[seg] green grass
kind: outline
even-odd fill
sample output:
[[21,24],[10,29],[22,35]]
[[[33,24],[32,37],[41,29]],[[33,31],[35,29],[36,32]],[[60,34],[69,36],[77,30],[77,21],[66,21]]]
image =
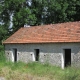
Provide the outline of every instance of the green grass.
[[51,80],[53,79],[58,80],[79,80],[80,78],[80,68],[78,68],[78,69],[74,67],[70,67],[66,68],[63,70],[59,67],[55,66],[52,66],[48,64],[44,64],[43,66],[43,64],[34,62],[35,63],[31,63],[27,64],[29,72],[39,76],[46,76]]
[[[25,74],[26,76],[30,75],[30,79],[32,76],[33,78],[36,77],[40,77],[40,80],[43,80],[43,77],[46,78],[44,80],[79,80],[80,78],[80,71],[79,67],[78,69],[74,67],[70,67],[66,68],[63,70],[59,67],[48,65],[50,64],[42,64],[38,62],[29,63],[27,64],[20,62],[14,63],[10,62],[6,62],[2,64],[0,64],[1,68],[0,69],[1,72],[0,73],[1,74],[7,78],[13,80],[17,80],[17,77],[21,77],[21,79],[24,75],[21,74]],[[15,79],[11,79],[15,76],[13,75],[16,75]],[[21,80],[20,78],[19,80]]]
[[4,50],[3,47],[0,47],[1,51],[0,52],[0,77],[5,77],[6,79],[7,80],[79,80],[80,78],[80,68],[72,67],[68,67],[64,69],[64,70],[59,67],[50,65],[48,64],[42,64],[39,62],[34,62],[26,64],[27,63],[19,62],[14,63],[10,62],[7,62],[4,54]]

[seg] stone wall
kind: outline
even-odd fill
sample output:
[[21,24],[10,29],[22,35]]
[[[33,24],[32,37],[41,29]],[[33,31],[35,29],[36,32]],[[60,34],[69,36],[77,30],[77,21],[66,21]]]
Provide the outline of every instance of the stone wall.
[[63,62],[64,58],[64,49],[71,49],[71,63],[74,64],[72,63],[76,63],[80,62],[80,43],[55,43],[51,44],[49,43],[47,44],[6,44],[5,47],[5,52],[7,59],[13,61],[14,63],[13,56],[13,51],[16,47],[17,51],[17,59],[18,61],[22,61],[27,63],[28,62],[35,61],[34,52],[35,54],[35,49],[39,49],[40,50],[39,55],[39,61],[44,63],[47,62],[45,63],[50,63],[50,64],[59,66],[63,67],[64,65],[64,60]]

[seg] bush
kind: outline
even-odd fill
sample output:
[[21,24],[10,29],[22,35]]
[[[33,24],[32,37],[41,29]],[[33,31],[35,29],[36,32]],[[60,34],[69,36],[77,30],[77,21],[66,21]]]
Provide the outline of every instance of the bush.
[[4,46],[2,45],[0,45],[0,62],[5,61],[6,57],[5,59],[4,49]]

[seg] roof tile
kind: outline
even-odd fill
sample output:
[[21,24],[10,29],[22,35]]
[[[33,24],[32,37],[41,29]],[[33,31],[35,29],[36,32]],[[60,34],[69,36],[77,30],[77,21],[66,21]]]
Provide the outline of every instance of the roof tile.
[[80,42],[80,21],[76,22],[71,22],[61,23],[48,25],[44,25],[31,27],[23,27],[21,28],[11,36],[2,43],[4,44],[8,44],[12,43],[10,44],[15,43],[48,43],[63,42]]

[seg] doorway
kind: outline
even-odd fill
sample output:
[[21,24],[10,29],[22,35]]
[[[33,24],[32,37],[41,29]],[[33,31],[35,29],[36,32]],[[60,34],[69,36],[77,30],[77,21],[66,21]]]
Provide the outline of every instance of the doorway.
[[35,61],[39,61],[39,49],[35,49]]
[[71,49],[65,49],[64,52],[64,67],[71,66]]
[[17,49],[14,49],[14,54],[13,52],[14,58],[14,62],[17,62]]

